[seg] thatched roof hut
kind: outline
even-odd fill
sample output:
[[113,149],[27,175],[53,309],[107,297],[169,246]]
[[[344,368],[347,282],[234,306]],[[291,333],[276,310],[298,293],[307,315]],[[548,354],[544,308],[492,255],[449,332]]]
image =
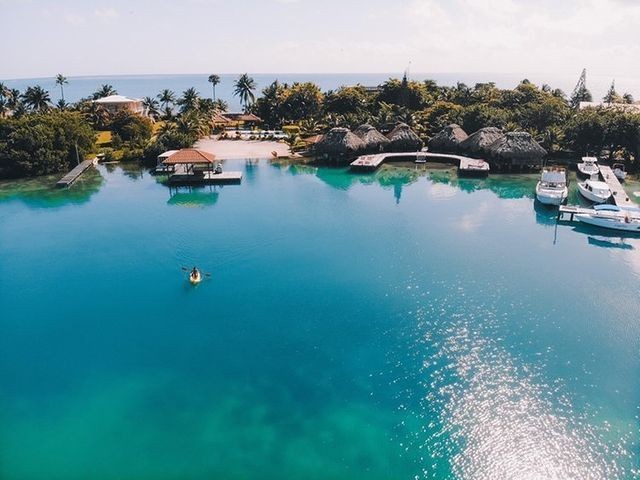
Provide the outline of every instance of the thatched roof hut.
[[498,162],[522,166],[537,166],[542,165],[542,159],[547,154],[546,150],[537,143],[529,133],[523,132],[507,132],[504,137],[497,140],[488,147],[488,151],[494,160]]
[[388,147],[391,152],[415,152],[421,150],[424,145],[424,143],[416,133],[405,123],[399,123],[387,136],[390,142]]
[[500,129],[495,127],[486,127],[480,129],[461,142],[459,146],[460,150],[470,153],[475,154],[479,153],[484,154],[488,153],[488,148],[495,142],[505,136],[504,132]]
[[332,158],[348,157],[358,155],[364,148],[364,144],[359,137],[346,128],[338,127],[332,129],[319,140],[315,145],[315,154],[322,155]]
[[370,124],[364,124],[355,129],[353,133],[361,139],[364,145],[364,149],[368,152],[374,153],[383,151],[389,144],[390,140],[381,133]]
[[467,134],[458,124],[450,124],[433,137],[429,142],[429,149],[439,152],[458,152],[460,144],[468,138]]

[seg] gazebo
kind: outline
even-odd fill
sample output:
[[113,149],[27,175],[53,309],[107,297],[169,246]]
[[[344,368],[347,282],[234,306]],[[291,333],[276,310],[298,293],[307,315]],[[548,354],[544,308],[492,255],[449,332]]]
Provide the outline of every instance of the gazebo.
[[180,150],[172,154],[162,162],[172,174],[169,179],[170,182],[183,182],[191,180],[197,181],[205,178],[205,172],[214,172],[215,157],[213,154],[192,148]]

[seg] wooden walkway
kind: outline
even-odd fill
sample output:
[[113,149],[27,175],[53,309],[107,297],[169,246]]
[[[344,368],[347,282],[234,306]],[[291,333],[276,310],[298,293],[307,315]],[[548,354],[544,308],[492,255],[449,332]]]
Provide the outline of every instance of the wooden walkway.
[[600,165],[600,174],[605,182],[607,183],[612,193],[612,198],[615,204],[619,206],[637,206],[634,202],[630,200],[629,196],[624,189],[618,179],[614,174],[612,170],[609,166],[604,166]]
[[424,163],[428,160],[438,161],[439,160],[456,164],[460,171],[477,172],[489,172],[489,164],[483,160],[475,159],[457,155],[426,152],[417,152],[413,153],[384,153],[360,156],[349,165],[353,170],[364,170],[373,171],[380,167],[384,162],[390,159],[402,159],[400,158],[413,159],[417,163]]
[[566,220],[565,215],[569,215],[569,221],[574,221],[574,215],[579,214],[588,214],[593,213],[593,208],[587,208],[578,206],[566,205],[559,205],[558,218],[559,221]]
[[56,186],[60,188],[66,188],[70,186],[88,169],[92,166],[96,164],[98,159],[94,157],[94,159],[84,161],[79,164],[69,172],[56,183]]
[[169,181],[170,184],[177,185],[219,184],[241,183],[244,174],[240,171],[229,171],[216,174],[213,172],[205,171],[202,176],[198,176],[191,174],[174,174],[170,176]]

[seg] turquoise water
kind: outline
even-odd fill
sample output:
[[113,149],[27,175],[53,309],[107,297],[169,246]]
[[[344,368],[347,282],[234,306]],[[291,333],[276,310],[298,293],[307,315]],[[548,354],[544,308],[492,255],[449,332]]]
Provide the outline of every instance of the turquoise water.
[[[534,176],[497,176],[484,180],[458,180],[449,170],[418,177],[413,171],[383,171],[375,175],[352,175],[345,171],[237,161],[227,166],[245,170],[243,185],[174,191],[139,169],[102,166],[68,191],[50,189],[53,179],[0,183],[0,479],[347,479],[638,479],[640,390],[640,241],[555,223],[554,213],[533,203]],[[193,288],[180,268],[197,265],[212,276]]]

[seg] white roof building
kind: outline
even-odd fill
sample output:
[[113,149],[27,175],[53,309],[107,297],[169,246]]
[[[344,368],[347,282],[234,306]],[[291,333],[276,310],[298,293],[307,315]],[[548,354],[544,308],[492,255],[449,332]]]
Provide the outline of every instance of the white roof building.
[[109,95],[111,96],[104,97],[94,100],[95,103],[103,107],[111,113],[118,113],[116,112],[127,110],[133,113],[137,113],[145,116],[147,112],[142,99],[132,98],[121,95]]

